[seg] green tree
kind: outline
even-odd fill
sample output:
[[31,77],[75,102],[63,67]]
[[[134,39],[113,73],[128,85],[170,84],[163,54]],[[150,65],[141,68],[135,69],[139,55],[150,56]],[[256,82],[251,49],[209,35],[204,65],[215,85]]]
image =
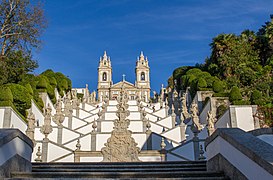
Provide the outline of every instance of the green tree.
[[24,55],[22,51],[17,51],[15,52],[10,52],[5,58],[4,57],[5,61],[0,62],[1,76],[1,81],[0,79],[1,84],[10,83],[17,83],[22,80],[23,76],[28,73],[32,72],[34,69],[38,67],[38,63],[32,59],[30,55]]
[[230,93],[229,98],[231,102],[238,101],[242,100],[242,96],[239,88],[235,86],[233,88],[232,86]]
[[37,3],[36,5],[32,5],[29,0],[0,0],[0,32],[1,56],[6,56],[14,50],[21,50],[27,54],[32,47],[36,48],[39,47],[40,43],[41,42],[39,38],[41,34],[47,25],[41,3]]

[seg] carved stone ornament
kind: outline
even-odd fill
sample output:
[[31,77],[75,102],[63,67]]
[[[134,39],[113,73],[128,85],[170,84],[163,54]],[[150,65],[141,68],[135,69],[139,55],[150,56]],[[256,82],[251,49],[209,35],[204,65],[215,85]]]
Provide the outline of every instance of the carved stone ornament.
[[33,142],[35,141],[34,138],[35,122],[35,115],[31,112],[30,112],[27,118],[28,124],[27,131],[26,129],[26,134]]
[[101,150],[103,155],[103,162],[135,162],[140,161],[138,157],[139,151],[140,153],[140,148],[137,147],[137,144],[132,136],[132,132],[128,130],[128,125],[129,127],[130,121],[125,117],[128,117],[130,113],[127,109],[128,109],[128,97],[123,88],[122,89],[118,98],[119,105],[118,103],[117,108],[118,109],[116,113],[116,114],[118,118],[114,122],[114,129],[111,133],[111,137],[107,139],[107,143],[105,143],[105,148],[104,146]]
[[196,103],[194,102],[193,101],[191,108],[192,123],[193,123],[192,125],[193,131],[198,131],[199,133],[202,129],[201,124],[200,126],[199,118],[197,112],[198,114],[198,107]]
[[62,105],[60,99],[59,99],[56,104],[56,113],[53,117],[53,119],[54,123],[55,123],[59,126],[61,126],[63,122],[65,117],[64,116],[62,112]]
[[53,130],[51,123],[51,112],[52,110],[50,106],[48,104],[48,107],[46,109],[46,114],[44,120],[44,124],[41,128],[40,130],[42,134],[43,133],[45,136],[46,139],[49,133],[50,134]]
[[184,93],[182,97],[182,114],[183,114],[185,119],[189,118],[190,116],[187,110],[186,99],[186,93]]
[[210,136],[215,130],[214,121],[215,123],[215,116],[210,110],[207,115],[208,115],[207,118],[207,125],[208,135]]

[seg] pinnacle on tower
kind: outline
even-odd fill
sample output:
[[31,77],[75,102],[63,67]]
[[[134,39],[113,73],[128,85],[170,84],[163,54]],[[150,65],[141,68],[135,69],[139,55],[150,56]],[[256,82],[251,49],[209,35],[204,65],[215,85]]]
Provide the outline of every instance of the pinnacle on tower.
[[144,58],[143,51],[141,51],[140,55],[139,60],[144,60]]

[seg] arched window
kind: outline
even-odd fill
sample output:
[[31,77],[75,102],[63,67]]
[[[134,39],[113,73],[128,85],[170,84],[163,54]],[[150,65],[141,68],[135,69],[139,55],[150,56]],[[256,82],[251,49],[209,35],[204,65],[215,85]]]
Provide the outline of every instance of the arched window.
[[141,72],[141,81],[145,81],[145,73],[143,72]]
[[103,72],[102,79],[103,81],[107,81],[107,73],[105,72]]

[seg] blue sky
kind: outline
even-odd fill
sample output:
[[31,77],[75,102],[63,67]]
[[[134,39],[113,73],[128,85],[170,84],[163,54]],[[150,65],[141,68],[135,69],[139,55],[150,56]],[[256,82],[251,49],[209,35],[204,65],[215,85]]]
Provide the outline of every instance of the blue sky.
[[38,62],[40,67],[34,73],[40,73],[47,69],[51,69],[55,71],[61,72],[68,76],[73,81],[73,87],[84,87],[87,82],[91,90],[97,89],[97,70],[99,59],[105,50],[111,58],[113,70],[113,82],[116,83],[122,79],[122,74],[126,74],[126,80],[130,82],[134,83],[135,79],[135,64],[137,56],[143,51],[148,58],[151,71],[151,89],[159,91],[161,84],[167,85],[167,80],[175,68],[186,65],[194,65],[197,63],[203,63],[205,58],[210,55],[210,49],[209,45],[214,37],[221,33],[234,33],[238,34],[246,29],[257,31],[269,18],[270,14],[273,14],[273,0],[267,0],[149,0],[74,0],[45,0],[44,5],[45,13],[48,20],[48,27],[41,37],[43,41],[42,48],[34,53],[34,57]]

